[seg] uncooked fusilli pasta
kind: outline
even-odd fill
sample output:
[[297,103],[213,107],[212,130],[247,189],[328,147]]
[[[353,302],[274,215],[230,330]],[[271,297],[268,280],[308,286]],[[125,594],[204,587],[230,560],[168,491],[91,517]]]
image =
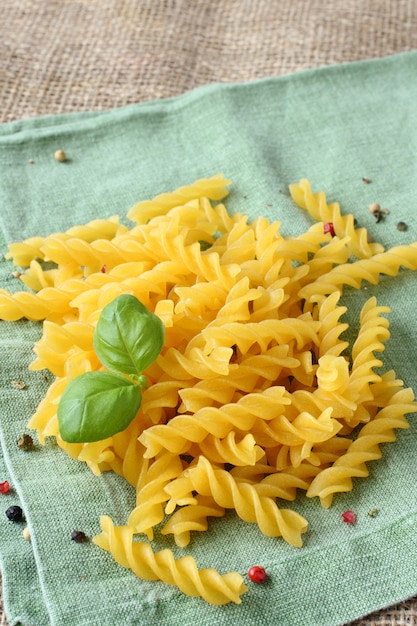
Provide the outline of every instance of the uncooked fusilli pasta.
[[[298,236],[283,237],[279,224],[261,217],[251,221],[241,213],[229,215],[220,200],[227,196],[229,181],[219,174],[137,204],[126,214],[134,223],[132,228],[120,225],[117,217],[90,222],[46,237],[33,237],[9,246],[9,258],[28,269],[21,275],[22,290],[13,294],[0,290],[0,319],[43,320],[43,334],[34,348],[33,370],[47,369],[56,377],[29,423],[41,442],[52,436],[66,453],[84,463],[96,474],[113,470],[136,488],[136,503],[124,526],[115,526],[108,516],[101,517],[102,531],[93,541],[141,578],[163,581],[212,604],[239,603],[247,589],[239,572],[221,575],[213,569],[199,570],[191,555],[176,560],[170,548],[155,553],[150,544],[156,532],[182,549],[192,543],[193,534],[207,531],[213,518],[223,517],[228,508],[268,537],[279,537],[299,548],[309,525],[304,517],[279,501],[293,502],[300,491],[329,507],[335,494],[352,490],[354,479],[368,476],[367,462],[381,458],[380,444],[395,441],[395,429],[408,427],[405,415],[416,410],[414,395],[392,371],[380,374],[381,354],[389,337],[387,309],[372,297],[362,306],[356,339],[347,341],[343,288],[359,289],[364,279],[376,285],[381,275],[395,276],[402,268],[417,269],[417,243],[385,250],[380,243],[369,243],[365,228],[356,228],[353,215],[343,215],[337,203],[327,204],[325,193],[313,193],[307,180],[289,187],[293,200],[318,221]],[[126,430],[99,442],[65,443],[58,432],[57,406],[67,385],[80,374],[103,369],[94,349],[93,334],[103,308],[121,294],[132,294],[163,321],[166,341],[160,355],[144,372],[147,382],[139,412]],[[333,222],[334,234],[324,231],[323,222]],[[148,541],[134,540],[141,533]]]

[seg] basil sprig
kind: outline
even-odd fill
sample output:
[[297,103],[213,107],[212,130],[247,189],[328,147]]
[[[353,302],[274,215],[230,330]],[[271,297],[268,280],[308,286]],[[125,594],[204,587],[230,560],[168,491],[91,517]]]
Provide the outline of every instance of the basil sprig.
[[100,361],[109,371],[95,371],[83,373],[69,382],[60,399],[57,412],[60,435],[63,440],[69,443],[80,443],[98,441],[111,436],[125,429],[132,421],[140,408],[142,399],[142,389],[146,384],[146,379],[142,373],[159,355],[164,344],[165,328],[160,319],[143,305],[135,296],[124,294],[117,297],[103,309],[94,332],[94,348]]

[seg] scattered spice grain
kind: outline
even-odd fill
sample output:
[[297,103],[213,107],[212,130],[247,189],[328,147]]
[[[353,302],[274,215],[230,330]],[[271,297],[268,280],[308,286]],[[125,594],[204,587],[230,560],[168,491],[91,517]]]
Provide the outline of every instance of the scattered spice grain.
[[66,154],[61,148],[54,153],[54,157],[56,161],[61,162],[63,162],[67,159]]
[[5,513],[7,517],[10,521],[17,522],[19,522],[23,520],[23,511],[21,507],[17,505],[12,505],[7,509]]
[[28,527],[26,526],[23,531],[22,534],[25,540],[30,541],[31,541],[31,537],[30,532]]
[[201,251],[204,251],[212,247],[212,245],[210,242],[203,240],[199,240],[200,248]]
[[27,386],[26,385],[23,381],[18,380],[14,380],[12,381],[11,382],[11,386],[15,388],[16,389],[22,390],[23,389]]
[[0,482],[0,494],[6,494],[10,492],[10,485],[8,481],[6,480],[2,482]]
[[350,524],[355,524],[357,520],[356,514],[351,510],[348,510],[343,513],[342,514],[342,518],[345,523]]
[[257,584],[261,584],[265,582],[267,576],[266,572],[264,568],[260,566],[252,566],[248,571],[248,576],[251,581]]
[[17,445],[20,450],[22,450],[27,451],[32,449],[33,447],[33,440],[31,436],[27,434],[22,434],[24,435],[19,436],[17,440]]
[[333,238],[335,236],[335,232],[333,223],[331,222],[324,223],[323,230],[324,234],[325,234],[329,233]]
[[370,212],[376,217],[376,221],[379,222],[382,218],[382,214],[380,205],[376,202],[372,202],[368,207]]
[[86,541],[87,541],[87,537],[85,533],[83,531],[75,530],[71,532],[71,540],[77,543],[82,543]]

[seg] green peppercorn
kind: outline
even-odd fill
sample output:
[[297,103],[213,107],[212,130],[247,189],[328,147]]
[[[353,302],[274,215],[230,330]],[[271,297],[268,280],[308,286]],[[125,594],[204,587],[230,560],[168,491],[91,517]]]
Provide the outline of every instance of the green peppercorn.
[[86,541],[87,541],[87,537],[85,533],[83,531],[75,530],[71,532],[71,540],[72,540],[77,543],[82,543]]
[[19,449],[27,451],[33,448],[33,440],[31,436],[27,434],[22,434],[17,440],[17,445]]
[[199,240],[200,247],[201,251],[204,251],[212,247],[212,244],[210,242],[203,240]]
[[21,507],[17,505],[13,505],[8,508],[5,513],[8,519],[14,522],[19,522],[23,520],[23,512]]

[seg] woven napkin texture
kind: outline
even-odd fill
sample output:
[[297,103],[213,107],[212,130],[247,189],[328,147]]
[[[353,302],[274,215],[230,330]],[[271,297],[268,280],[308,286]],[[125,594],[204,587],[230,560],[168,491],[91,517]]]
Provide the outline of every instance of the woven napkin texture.
[[[287,185],[307,176],[315,190],[326,190],[330,201],[340,201],[343,212],[353,212],[374,238],[388,247],[417,240],[416,214],[417,88],[417,52],[410,52],[381,60],[350,64],[243,84],[207,85],[176,98],[139,104],[100,113],[81,113],[19,121],[0,126],[0,193],[2,250],[7,243],[37,234],[43,235],[100,217],[125,214],[136,201],[222,171],[234,183],[227,203],[229,210],[280,219],[285,236],[304,231],[310,222],[305,214],[292,204]],[[384,446],[383,460],[369,464],[370,478],[355,482],[355,492],[338,496],[330,510],[323,510],[318,502],[301,498],[291,506],[308,517],[311,526],[302,550],[261,535],[255,526],[238,521],[232,513],[212,523],[210,533],[201,533],[189,547],[199,566],[246,572],[249,566],[260,562],[269,571],[269,584],[252,586],[239,606],[212,607],[159,582],[144,582],[113,562],[109,555],[89,542],[81,545],[70,541],[70,532],[78,527],[91,536],[99,532],[99,514],[108,514],[121,525],[134,505],[134,492],[121,478],[109,473],[96,478],[84,466],[69,458],[51,442],[28,453],[17,448],[16,440],[50,384],[39,372],[28,372],[33,343],[40,337],[41,324],[21,321],[1,324],[1,408],[0,437],[3,454],[2,480],[8,479],[15,490],[0,502],[23,505],[26,521],[22,525],[0,520],[1,565],[4,575],[4,600],[10,623],[27,626],[198,625],[336,626],[416,594],[416,535],[417,421],[412,416],[410,429],[398,433],[398,442]],[[393,308],[390,317],[392,337],[384,354],[385,369],[394,368],[405,384],[417,390],[416,356],[415,317],[416,273],[403,271],[397,278],[384,278],[379,286],[366,285],[358,292],[346,290],[344,300],[349,308],[348,318],[354,331],[361,305],[372,295]],[[1,287],[15,291],[18,287],[9,261],[0,263]],[[374,200],[391,211],[379,225],[366,208]],[[341,513],[351,507],[359,517],[354,527],[341,523]],[[55,149],[63,147],[69,158],[64,164],[53,160]],[[24,524],[31,528],[31,544],[21,539]],[[409,225],[404,233],[395,228],[400,219]],[[26,389],[15,389],[12,380],[24,380]],[[178,556],[184,552],[158,539],[157,546],[171,546]],[[367,514],[375,507],[380,512],[375,518]]]

